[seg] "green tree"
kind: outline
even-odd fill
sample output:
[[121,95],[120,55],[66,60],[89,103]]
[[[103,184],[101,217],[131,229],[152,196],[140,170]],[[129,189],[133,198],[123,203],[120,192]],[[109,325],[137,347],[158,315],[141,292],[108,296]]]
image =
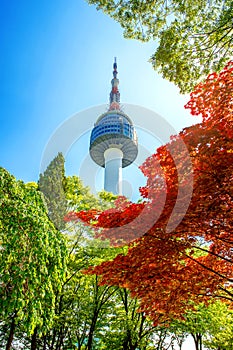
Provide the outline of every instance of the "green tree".
[[209,349],[228,350],[233,350],[233,312],[229,306],[226,302],[222,302],[219,300],[208,305],[200,304],[195,306],[193,310],[188,311],[184,316],[184,321],[175,321],[171,326],[171,330],[182,333],[191,335],[194,341],[196,350],[203,350],[203,345]]
[[[56,320],[52,328],[40,342],[40,349],[45,343],[48,348],[63,349],[122,349],[132,349],[146,344],[154,327],[145,318],[142,314],[136,312],[138,305],[137,301],[130,298],[127,292],[116,287],[102,286],[99,285],[99,278],[96,276],[83,274],[83,270],[91,266],[113,258],[125,248],[111,249],[106,241],[104,244],[101,240],[94,239],[92,230],[84,225],[79,221],[67,223],[64,232],[67,234],[69,242],[69,257],[66,278],[63,284],[62,291],[57,295],[56,310]],[[116,197],[110,193],[103,191],[96,196],[91,193],[89,188],[84,186],[81,180],[76,176],[70,176],[65,178],[65,184],[64,189],[69,210],[74,211],[78,211],[94,209],[100,210],[109,208],[113,206]]]
[[231,307],[225,303],[218,301],[208,306],[205,314],[206,316],[205,320],[208,326],[207,332],[203,339],[203,343],[206,347],[210,349],[227,350],[233,350],[233,311]]
[[[99,277],[92,275],[86,275],[82,273],[82,269],[87,269],[90,265],[104,261],[104,260],[113,258],[117,253],[115,249],[102,248],[101,243],[97,241],[90,246],[82,246],[82,239],[80,238],[75,254],[70,255],[67,278],[59,295],[57,301],[57,319],[52,330],[47,334],[46,343],[49,348],[62,349],[70,349],[89,350],[93,349],[110,350],[116,350],[155,349],[151,346],[157,342],[152,337],[156,329],[152,324],[142,313],[138,312],[138,301],[131,298],[126,290],[113,286],[99,285]],[[161,348],[165,341],[165,337],[160,336],[160,342]]]
[[83,274],[82,270],[88,267],[89,264],[96,261],[103,261],[104,252],[102,248],[98,249],[97,245],[88,248],[86,247],[78,246],[75,252],[70,255],[67,275],[61,291],[57,296],[56,309],[56,320],[51,330],[46,335],[46,339],[41,340],[41,349],[45,340],[47,347],[53,349],[92,349],[97,340],[96,334],[96,330],[101,328],[103,324],[107,324],[106,318],[108,314],[114,306],[113,297],[116,288],[105,286],[99,286],[99,279],[95,276],[88,276]]
[[193,90],[192,89],[202,77],[213,71],[218,71],[223,68],[226,62],[230,60],[232,56],[233,30],[232,20],[233,14],[233,6],[231,0],[214,0],[210,1],[202,0],[169,0],[87,0],[89,4],[96,4],[98,10],[102,10],[120,23],[124,30],[124,37],[136,39],[143,41],[154,40],[156,49],[150,60],[154,68],[161,72],[163,77],[176,84],[180,89],[182,93]]
[[48,166],[44,173],[40,175],[38,183],[39,190],[43,193],[48,209],[48,213],[50,218],[56,227],[61,230],[65,228],[64,217],[67,211],[67,203],[65,194],[64,190],[65,184],[65,172],[64,163],[65,161],[62,153],[58,153],[58,154],[51,162]]
[[146,318],[143,312],[138,312],[139,304],[137,300],[130,297],[129,292],[124,288],[118,288],[114,296],[115,298],[115,304],[111,311],[108,315],[107,324],[100,332],[99,336],[102,340],[102,344],[101,349],[106,350],[110,350],[121,349],[125,350],[148,349],[155,349],[156,341],[152,338],[156,333],[158,341],[161,329],[154,327],[151,321]]
[[55,313],[55,297],[57,293],[61,288],[65,274],[66,258],[66,243],[62,235],[57,231],[52,223],[49,219],[47,213],[41,193],[37,190],[34,184],[25,185],[22,181],[18,181],[4,169],[0,167],[0,240],[1,244],[0,255],[0,306],[1,328],[8,326],[9,333],[6,340],[4,337],[1,348],[11,349],[14,335],[20,329],[26,336],[32,336],[31,343],[31,350],[36,349],[36,344],[37,336],[40,336],[50,328],[53,322]]
[[79,177],[75,176],[69,176],[65,178],[65,184],[64,189],[67,202],[69,210],[78,211],[82,211],[82,210],[86,211],[92,209],[101,210],[109,208],[114,206],[114,202],[117,196],[111,193],[104,190],[100,192],[95,197],[91,192],[89,186],[84,186],[82,181]]
[[[45,345],[50,349],[92,349],[97,339],[95,336],[96,329],[100,329],[106,320],[107,315],[114,306],[112,298],[116,288],[105,286],[99,286],[97,277],[83,274],[82,270],[87,268],[91,265],[114,257],[116,253],[110,248],[106,249],[106,243],[103,247],[103,242],[94,239],[92,230],[78,221],[74,223],[66,223],[63,219],[63,233],[67,236],[69,254],[65,279],[61,291],[58,292],[56,297],[55,320],[53,326],[44,337],[40,339],[38,346],[43,350]],[[80,178],[76,176],[64,176],[62,181],[66,206],[70,211],[79,211],[93,209],[99,210],[113,206],[116,197],[110,193],[103,191],[96,197],[90,191],[89,187],[84,186]],[[56,162],[52,161],[48,168],[52,166],[53,174],[61,174],[59,170],[61,162]],[[53,177],[53,186],[58,189],[61,182],[61,176]],[[51,206],[52,210],[56,210],[56,206]],[[58,178],[58,186],[55,184]]]

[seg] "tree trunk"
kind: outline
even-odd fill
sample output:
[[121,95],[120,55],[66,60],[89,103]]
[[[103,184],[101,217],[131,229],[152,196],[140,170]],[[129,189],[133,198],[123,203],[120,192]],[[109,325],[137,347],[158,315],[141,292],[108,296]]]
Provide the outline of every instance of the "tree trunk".
[[53,330],[52,342],[51,343],[49,349],[52,350],[53,350],[56,338],[57,332],[56,330]]
[[43,339],[43,350],[46,350],[46,345],[47,339],[46,334]]
[[195,346],[195,350],[202,350],[202,335],[199,333],[195,334],[193,333],[191,334],[194,340]]
[[92,345],[93,341],[94,331],[96,323],[95,319],[94,321],[93,319],[92,322],[89,333],[88,338],[87,349],[90,350],[92,349]]
[[14,335],[15,327],[15,319],[14,321],[15,316],[14,315],[11,323],[10,331],[7,342],[6,346],[6,350],[10,350],[11,348],[12,343]]
[[34,332],[31,339],[31,350],[36,350],[37,346],[37,328],[35,328]]
[[65,328],[62,326],[59,331],[57,335],[56,344],[54,344],[54,348],[53,346],[52,350],[62,350],[63,348],[63,343],[65,335]]

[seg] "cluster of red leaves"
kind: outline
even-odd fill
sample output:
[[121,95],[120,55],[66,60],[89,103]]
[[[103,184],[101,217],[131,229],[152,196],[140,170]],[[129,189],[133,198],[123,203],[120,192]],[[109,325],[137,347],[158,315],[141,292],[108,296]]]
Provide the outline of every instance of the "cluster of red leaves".
[[[129,288],[132,294],[140,300],[141,309],[157,323],[164,322],[175,317],[181,318],[190,301],[199,302],[218,296],[233,299],[233,293],[227,288],[233,281],[233,253],[232,248],[233,210],[233,173],[232,108],[233,98],[232,89],[233,83],[232,62],[219,74],[213,74],[192,93],[190,102],[186,106],[194,114],[202,114],[203,122],[185,129],[178,135],[173,137],[170,143],[159,148],[155,154],[148,158],[140,168],[147,178],[147,185],[140,190],[146,201],[142,204],[125,203],[112,210],[99,213],[86,213],[85,221],[96,220],[95,227],[103,227],[98,233],[101,237],[108,238],[114,244],[130,242],[127,256],[119,255],[112,261],[105,262],[99,266],[91,268],[88,272],[102,275],[102,284],[117,285]],[[83,212],[78,218],[83,218]]]
[[77,221],[81,220],[84,223],[90,225],[93,220],[97,220],[99,216],[99,214],[101,213],[96,210],[88,210],[90,211],[86,211],[74,212],[75,211],[70,212],[64,217],[64,221],[67,222],[73,221]]
[[75,212],[68,213],[64,219],[66,222],[73,221],[80,221],[89,226],[90,224],[95,232],[96,238],[107,239],[111,241],[112,245],[117,246],[125,245],[126,244],[137,238],[136,235],[137,234],[141,236],[141,231],[143,228],[143,221],[141,215],[145,207],[145,203],[136,204],[129,201],[124,197],[122,196],[117,198],[115,202],[115,207],[102,212],[94,210]]
[[191,110],[191,114],[196,115],[201,115],[204,122],[208,121],[210,127],[216,127],[223,133],[228,135],[228,137],[233,137],[233,98],[232,100],[233,92],[233,82],[232,78],[233,70],[233,61],[230,61],[223,70],[219,73],[214,73],[210,74],[204,82],[199,84],[196,88],[194,92],[192,92],[190,96],[191,98],[185,107]]

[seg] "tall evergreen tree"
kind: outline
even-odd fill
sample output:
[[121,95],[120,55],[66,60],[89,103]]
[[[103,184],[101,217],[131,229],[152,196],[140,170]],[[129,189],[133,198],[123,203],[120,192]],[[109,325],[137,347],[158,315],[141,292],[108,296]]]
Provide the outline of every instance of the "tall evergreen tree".
[[40,174],[39,181],[38,180],[39,189],[44,195],[48,210],[49,216],[52,221],[57,229],[62,230],[65,226],[64,219],[67,209],[67,205],[66,196],[64,191],[65,181],[65,174],[64,163],[65,161],[62,153],[58,153],[58,154],[51,162],[43,174]]

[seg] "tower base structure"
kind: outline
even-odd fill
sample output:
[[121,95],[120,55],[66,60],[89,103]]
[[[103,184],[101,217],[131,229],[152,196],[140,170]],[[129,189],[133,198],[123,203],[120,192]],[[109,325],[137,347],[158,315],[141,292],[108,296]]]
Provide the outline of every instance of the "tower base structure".
[[122,166],[123,152],[118,148],[111,147],[113,148],[109,148],[104,152],[105,164],[105,170],[104,189],[107,191],[117,195],[122,195]]

